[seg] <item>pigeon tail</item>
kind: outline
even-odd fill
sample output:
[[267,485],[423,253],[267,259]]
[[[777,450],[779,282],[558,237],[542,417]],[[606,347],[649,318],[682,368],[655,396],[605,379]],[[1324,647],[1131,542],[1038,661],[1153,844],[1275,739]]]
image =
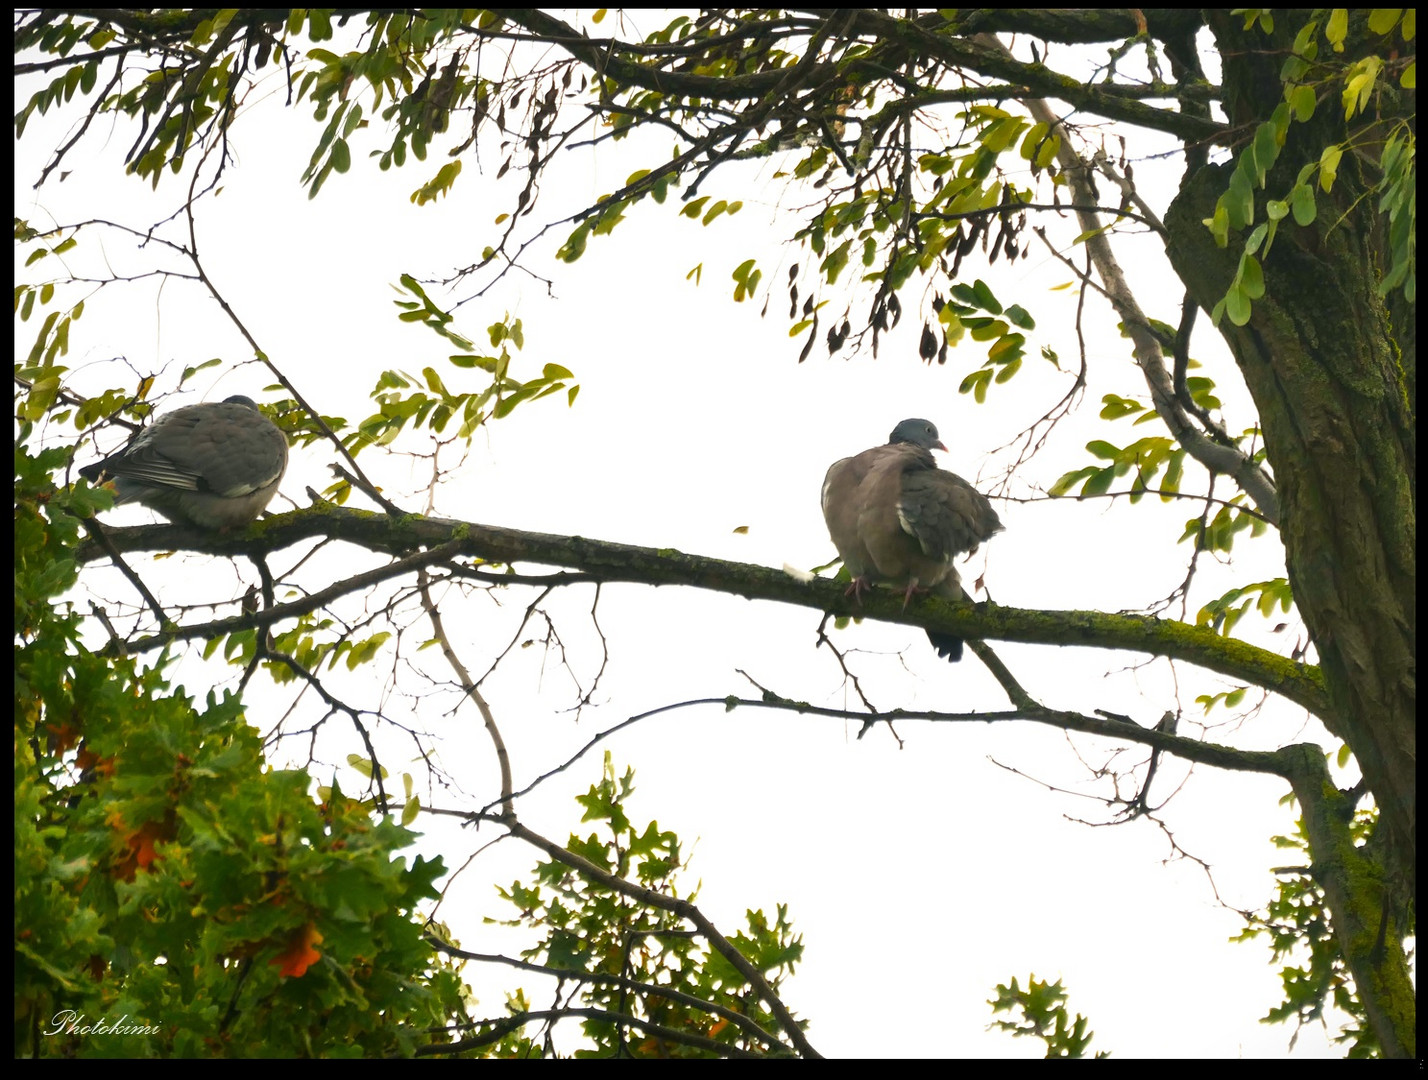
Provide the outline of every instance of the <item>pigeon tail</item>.
[[939,657],[945,658],[951,663],[956,663],[963,658],[964,642],[962,638],[934,631],[927,630],[927,637],[936,650]]

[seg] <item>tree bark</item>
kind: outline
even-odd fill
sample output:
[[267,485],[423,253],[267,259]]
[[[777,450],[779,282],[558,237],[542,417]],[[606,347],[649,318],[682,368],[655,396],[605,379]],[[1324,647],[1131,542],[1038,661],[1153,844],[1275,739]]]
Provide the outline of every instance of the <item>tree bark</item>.
[[[1267,452],[1278,481],[1289,581],[1318,651],[1333,709],[1331,730],[1348,743],[1391,832],[1393,854],[1408,883],[1415,865],[1416,757],[1415,705],[1416,579],[1415,545],[1413,355],[1405,354],[1388,307],[1374,290],[1388,261],[1377,230],[1343,224],[1341,214],[1364,194],[1349,152],[1330,196],[1317,189],[1319,218],[1305,229],[1286,219],[1263,266],[1269,287],[1244,327],[1220,324],[1258,409]],[[1202,220],[1211,216],[1233,165],[1203,167],[1188,177],[1166,217],[1171,262],[1197,302],[1210,311],[1234,278],[1240,244],[1220,250]],[[1278,71],[1284,54],[1242,28],[1243,18],[1225,12],[1210,18],[1225,64],[1225,101],[1233,123],[1250,125],[1268,117],[1248,110],[1280,100]],[[1300,167],[1345,134],[1338,94],[1329,93],[1308,125],[1294,124],[1267,188],[1276,197],[1287,191]],[[1279,18],[1274,43],[1287,50],[1298,27]]]

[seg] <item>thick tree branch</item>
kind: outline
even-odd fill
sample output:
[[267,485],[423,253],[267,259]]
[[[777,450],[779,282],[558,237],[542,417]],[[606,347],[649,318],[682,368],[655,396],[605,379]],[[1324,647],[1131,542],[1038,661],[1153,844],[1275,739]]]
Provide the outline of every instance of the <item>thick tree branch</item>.
[[[1090,85],[1058,73],[1041,64],[1026,64],[1016,59],[1003,48],[989,48],[985,43],[934,31],[934,26],[945,23],[941,15],[935,16],[936,22],[927,19],[908,21],[871,9],[862,9],[854,25],[855,30],[887,40],[895,40],[916,55],[931,56],[980,75],[1024,86],[1030,94],[1066,101],[1080,110],[1147,129],[1162,131],[1190,141],[1215,140],[1228,131],[1224,125],[1186,113],[1156,108],[1109,92],[1099,85]],[[1166,97],[1173,96],[1174,87],[1166,87]]]
[[[1056,97],[1091,113],[1194,140],[1214,139],[1226,131],[1224,125],[1185,113],[1155,108],[1101,86],[1089,85],[1040,65],[1026,64],[952,35],[934,32],[934,27],[946,28],[945,19],[908,21],[871,9],[859,9],[853,18],[852,33],[877,40],[880,46],[894,45],[900,50],[942,61],[978,75],[1003,79],[1039,95]],[[659,92],[716,101],[762,97],[780,83],[786,73],[777,69],[736,76],[693,75],[633,62],[620,55],[621,42],[601,47],[560,19],[532,9],[499,9],[500,15],[560,45],[579,61],[617,81]],[[816,82],[839,74],[833,64],[819,64],[812,69],[808,80]],[[826,18],[842,17],[841,11],[820,13]],[[1166,87],[1166,97],[1174,95],[1174,87]]]
[[[1318,668],[1298,663],[1269,651],[1174,620],[1090,611],[1041,611],[1009,608],[989,603],[953,605],[932,596],[914,600],[904,611],[900,593],[877,589],[858,605],[832,580],[799,581],[781,570],[677,552],[440,519],[397,518],[325,504],[263,521],[243,536],[222,536],[176,526],[109,529],[109,537],[118,552],[169,550],[179,547],[231,556],[258,549],[274,549],[316,536],[343,539],[372,550],[404,553],[403,568],[434,564],[461,555],[496,563],[531,562],[580,570],[601,581],[684,585],[943,631],[968,638],[1131,650],[1180,659],[1283,695],[1321,718],[1329,713]],[[129,643],[131,653],[159,646],[165,641],[208,638],[251,626],[267,625],[328,603],[337,594],[353,590],[340,583],[313,596],[234,619],[215,621]],[[105,556],[97,545],[83,544],[75,554],[81,563]],[[438,550],[407,555],[413,548],[427,546]],[[392,577],[388,568],[368,573]]]
[[1382,1045],[1384,1057],[1413,1058],[1416,1052],[1415,991],[1403,942],[1411,927],[1399,922],[1392,902],[1397,884],[1384,878],[1382,852],[1358,846],[1348,827],[1355,811],[1349,793],[1334,788],[1323,754],[1314,748],[1302,744],[1279,751],[1290,766],[1289,776],[1302,810],[1304,826],[1313,860],[1312,877],[1323,889],[1343,959],[1356,984],[1357,994]]
[[959,10],[956,17],[957,28],[962,33],[1009,33],[1033,36],[1044,41],[1066,44],[1089,44],[1132,39],[1143,33],[1162,40],[1177,39],[1194,33],[1204,24],[1199,9],[1025,9],[1008,7]]

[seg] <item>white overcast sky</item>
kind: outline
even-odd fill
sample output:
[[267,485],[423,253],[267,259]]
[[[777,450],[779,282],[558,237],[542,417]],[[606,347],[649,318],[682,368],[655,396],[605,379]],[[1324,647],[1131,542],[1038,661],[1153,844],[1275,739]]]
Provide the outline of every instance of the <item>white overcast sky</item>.
[[[1091,769],[1144,759],[1135,746],[1029,724],[901,722],[902,747],[881,728],[857,741],[857,723],[719,706],[671,711],[628,729],[603,745],[638,772],[630,815],[675,829],[693,855],[685,887],[701,880],[700,905],[727,933],[749,908],[787,903],[807,953],[783,995],[825,1055],[1038,1056],[1041,1043],[986,1031],[996,983],[1028,975],[1063,980],[1073,1007],[1091,1017],[1095,1048],[1121,1056],[1284,1056],[1292,1030],[1257,1019],[1280,1001],[1277,972],[1262,945],[1227,940],[1243,926],[1218,900],[1200,866],[1174,858],[1152,822],[1094,828],[1106,820]],[[808,199],[771,178],[773,163],[748,163],[719,171],[702,193],[744,201],[743,211],[706,229],[666,206],[642,205],[575,265],[552,260],[561,227],[527,254],[554,291],[518,271],[458,311],[458,327],[477,339],[507,312],[524,320],[526,346],[513,373],[527,379],[549,361],[566,365],[583,388],[573,409],[560,396],[526,405],[480,432],[467,456],[449,445],[440,463],[454,470],[436,493],[436,515],[809,569],[834,557],[818,508],[821,478],[836,459],[880,442],[907,415],[937,423],[951,451],[942,462],[990,492],[1025,499],[1089,460],[1084,444],[1164,433],[1157,425],[1104,427],[1096,418],[1102,393],[1145,397],[1106,304],[1092,296],[1085,305],[1090,376],[1084,407],[1004,484],[1013,438],[1065,392],[1070,378],[1036,357],[1050,344],[1073,371],[1077,360],[1071,275],[1028,232],[1031,258],[989,269],[969,257],[966,277],[982,276],[1038,319],[1024,371],[979,406],[956,385],[977,364],[983,347],[967,340],[943,367],[923,365],[919,288],[905,289],[903,326],[885,338],[878,360],[866,353],[829,359],[820,343],[804,365],[790,339],[783,282],[808,253],[779,244]],[[430,332],[397,322],[392,287],[401,273],[439,277],[477,260],[522,181],[492,179],[502,157],[484,142],[480,170],[470,156],[449,198],[414,207],[407,198],[442,160],[380,174],[364,154],[386,140],[376,130],[356,144],[348,176],[333,176],[315,201],[297,182],[319,133],[308,104],[284,111],[280,83],[238,125],[221,194],[203,201],[197,238],[207,270],[261,346],[325,414],[364,417],[377,372],[434,366],[461,385]],[[611,658],[592,708],[570,712],[578,696],[559,656],[537,644],[507,659],[485,689],[511,752],[518,787],[563,760],[594,733],[648,708],[699,697],[758,696],[737,670],[790,698],[838,707],[857,703],[827,649],[814,649],[819,613],[696,590],[615,585],[603,589],[598,616]],[[1184,578],[1191,504],[996,501],[1006,529],[966,569],[1001,605],[1139,612]],[[151,279],[96,291],[71,336],[72,389],[85,394],[157,372],[169,390],[182,367],[216,356],[228,362],[172,405],[243,392],[262,399],[270,382],[215,304],[194,285]],[[1183,732],[1261,750],[1303,738],[1333,745],[1304,711],[1274,700],[1244,718],[1219,710],[1204,718],[1194,699],[1231,688],[1207,671],[1123,652],[993,643],[1008,666],[1049,707],[1122,712],[1149,726],[1179,700]],[[344,698],[388,713],[431,733],[464,791],[428,788],[409,739],[381,730],[385,763],[440,807],[476,807],[497,795],[495,761],[472,709],[406,666],[449,680],[432,651],[414,654],[430,633],[406,604],[400,661],[389,647],[375,669],[332,675]],[[1232,908],[1262,907],[1275,885],[1269,868],[1286,860],[1270,842],[1293,814],[1279,802],[1286,785],[1264,778],[1164,763],[1154,785],[1155,802],[1184,783],[1161,815],[1181,845],[1211,865],[1220,896]],[[78,112],[33,119],[16,156],[16,214],[39,228],[98,217],[142,228],[171,214],[184,191],[166,174],[156,196],[143,181],[119,177],[133,130],[97,120],[62,181],[31,190],[48,153],[72,131]],[[1008,706],[994,681],[971,654],[958,666],[939,661],[918,629],[866,622],[836,634],[880,708],[996,711]],[[507,841],[480,855],[455,879],[440,914],[467,949],[515,954],[526,943],[481,917],[507,917],[492,885],[526,876],[538,854]],[[568,153],[549,171],[535,215],[544,221],[587,204],[669,154],[663,134]],[[467,664],[476,673],[510,640],[533,593],[464,596],[453,590],[442,600]],[[172,603],[226,603],[255,578],[251,565],[183,554],[138,564]],[[1240,541],[1232,559],[1202,558],[1189,612],[1232,587],[1283,574],[1282,550],[1274,536]],[[573,797],[599,778],[602,747],[518,805],[523,821],[552,838],[580,827]],[[1182,291],[1149,235],[1115,240],[1142,304],[1154,317],[1177,322]],[[547,603],[583,689],[600,662],[589,613],[592,589],[581,585]],[[148,270],[163,259],[112,234],[85,236],[67,264],[79,274]],[[1231,431],[1254,422],[1231,360],[1202,318],[1192,351],[1219,385]],[[361,460],[394,499],[423,510],[430,459],[364,454]],[[1140,190],[1163,213],[1183,163],[1149,158],[1170,146],[1134,135],[1131,148]],[[274,510],[327,486],[328,447],[297,448]],[[315,777],[362,781],[344,763],[360,746],[349,726],[330,720],[316,744]],[[290,689],[248,691],[249,718],[264,731],[316,716],[306,699],[289,715]],[[421,819],[423,851],[442,851],[450,868],[492,837]],[[519,972],[467,970],[487,1016],[502,1013],[502,989],[524,984],[539,1008],[545,992]],[[734,304],[730,272],[754,255],[776,289],[766,318],[754,303]],[[290,579],[312,589],[374,559],[336,547]],[[174,679],[199,697],[237,674],[184,657]],[[1253,614],[1240,625],[1248,640],[1286,651],[1302,626],[1275,635]],[[1305,1030],[1295,1056],[1334,1054],[1318,1029]],[[111,606],[133,600],[118,576],[95,578]],[[306,737],[278,744],[274,761],[305,761]],[[1065,246],[1079,230],[1070,219],[1037,219]],[[425,436],[403,437],[396,449],[427,452]],[[114,512],[112,521],[148,521],[142,508]],[[272,566],[287,571],[300,551],[273,556]],[[1203,473],[1188,468],[1186,489],[1203,490]],[[404,693],[379,686],[396,669]],[[338,608],[360,618],[360,598]]]

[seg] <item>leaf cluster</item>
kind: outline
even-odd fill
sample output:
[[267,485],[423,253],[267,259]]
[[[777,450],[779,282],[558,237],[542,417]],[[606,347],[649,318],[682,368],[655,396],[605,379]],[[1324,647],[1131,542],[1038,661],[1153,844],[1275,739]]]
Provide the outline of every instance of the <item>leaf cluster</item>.
[[[557,861],[539,863],[531,880],[497,890],[520,914],[505,923],[537,932],[538,942],[521,954],[578,987],[565,1006],[599,1012],[581,1021],[588,1044],[575,1052],[577,1057],[722,1057],[737,1052],[786,1055],[791,1049],[768,1033],[778,1028],[748,979],[671,912],[643,904]],[[607,752],[602,779],[576,800],[584,808],[583,821],[600,823],[600,832],[571,836],[566,848],[603,870],[669,896],[679,897],[678,872],[686,866],[678,835],[651,822],[640,828],[629,819],[623,805],[634,789],[632,769],[618,776]],[[771,921],[762,910],[748,910],[745,929],[728,938],[776,990],[793,971],[804,950],[800,936],[794,934],[784,904]],[[658,1026],[660,1034],[650,1034],[645,1024]],[[643,1022],[633,1027],[623,1017]]]
[[[994,1020],[991,1027],[1011,1033],[1015,1037],[1033,1037],[1042,1039],[1046,1047],[1045,1058],[1085,1058],[1093,1033],[1087,1029],[1088,1019],[1078,1013],[1072,1018],[1066,1006],[1068,998],[1060,980],[1052,984],[1029,975],[1025,991],[1020,987],[1015,976],[1009,985],[997,984],[995,999],[989,1001],[994,1014],[1001,1012],[1021,1013],[1021,1020]],[[1111,1056],[1106,1052],[1097,1052],[1094,1056],[1098,1059]]]
[[[1281,871],[1275,895],[1262,912],[1246,913],[1247,927],[1230,940],[1244,942],[1267,937],[1271,952],[1270,963],[1279,967],[1284,1000],[1262,1017],[1262,1023],[1296,1022],[1296,1033],[1308,1022],[1327,1023],[1326,1009],[1331,1005],[1350,1017],[1332,1038],[1345,1047],[1348,1058],[1381,1057],[1381,1049],[1333,931],[1331,917],[1323,888],[1306,868],[1287,867]],[[1380,819],[1376,810],[1359,810],[1350,825],[1351,841],[1362,850],[1371,843]],[[1292,835],[1273,838],[1277,848],[1308,857],[1309,844],[1302,817]],[[1411,918],[1407,932],[1413,934]]]
[[78,616],[54,599],[73,584],[80,517],[98,507],[91,488],[55,489],[51,477],[62,450],[30,456],[23,436],[16,446],[15,693],[16,1047],[35,1056],[380,1056],[411,1053],[434,1040],[427,1030],[464,1016],[463,985],[423,938],[418,904],[437,895],[435,883],[445,872],[440,860],[396,858],[414,835],[334,788],[322,804],[314,801],[306,772],[268,770],[238,697],[210,695],[201,707],[163,678],[164,661],[143,670],[130,658],[92,653],[80,641]]
[[[1228,247],[1230,233],[1253,228],[1245,240],[1233,282],[1210,316],[1215,324],[1226,314],[1236,327],[1248,324],[1254,302],[1265,294],[1262,260],[1267,259],[1281,222],[1290,216],[1298,227],[1312,226],[1319,214],[1314,184],[1326,195],[1333,191],[1345,153],[1357,154],[1378,176],[1367,183],[1367,194],[1378,194],[1378,210],[1388,221],[1390,262],[1377,286],[1380,297],[1400,287],[1409,303],[1416,299],[1415,127],[1411,120],[1399,117],[1397,102],[1382,106],[1383,117],[1365,115],[1371,102],[1416,88],[1416,58],[1408,56],[1400,64],[1395,32],[1406,49],[1416,38],[1416,12],[1412,9],[1374,9],[1356,17],[1362,23],[1352,35],[1348,9],[1331,9],[1326,20],[1311,18],[1300,27],[1280,71],[1283,99],[1238,153],[1227,191],[1218,200],[1212,217],[1205,221],[1219,247]],[[1364,122],[1348,128],[1346,139],[1325,144],[1317,159],[1304,164],[1285,193],[1264,203],[1265,221],[1256,225],[1255,193],[1269,190],[1269,179],[1293,123],[1309,124],[1330,92],[1337,87],[1345,126],[1360,115]],[[1274,34],[1274,15],[1266,9],[1243,9],[1246,30],[1257,25],[1266,36]],[[1380,51],[1342,60],[1348,40],[1363,38],[1365,30]],[[1321,56],[1320,33],[1334,55]],[[1400,72],[1394,87],[1391,64]]]

